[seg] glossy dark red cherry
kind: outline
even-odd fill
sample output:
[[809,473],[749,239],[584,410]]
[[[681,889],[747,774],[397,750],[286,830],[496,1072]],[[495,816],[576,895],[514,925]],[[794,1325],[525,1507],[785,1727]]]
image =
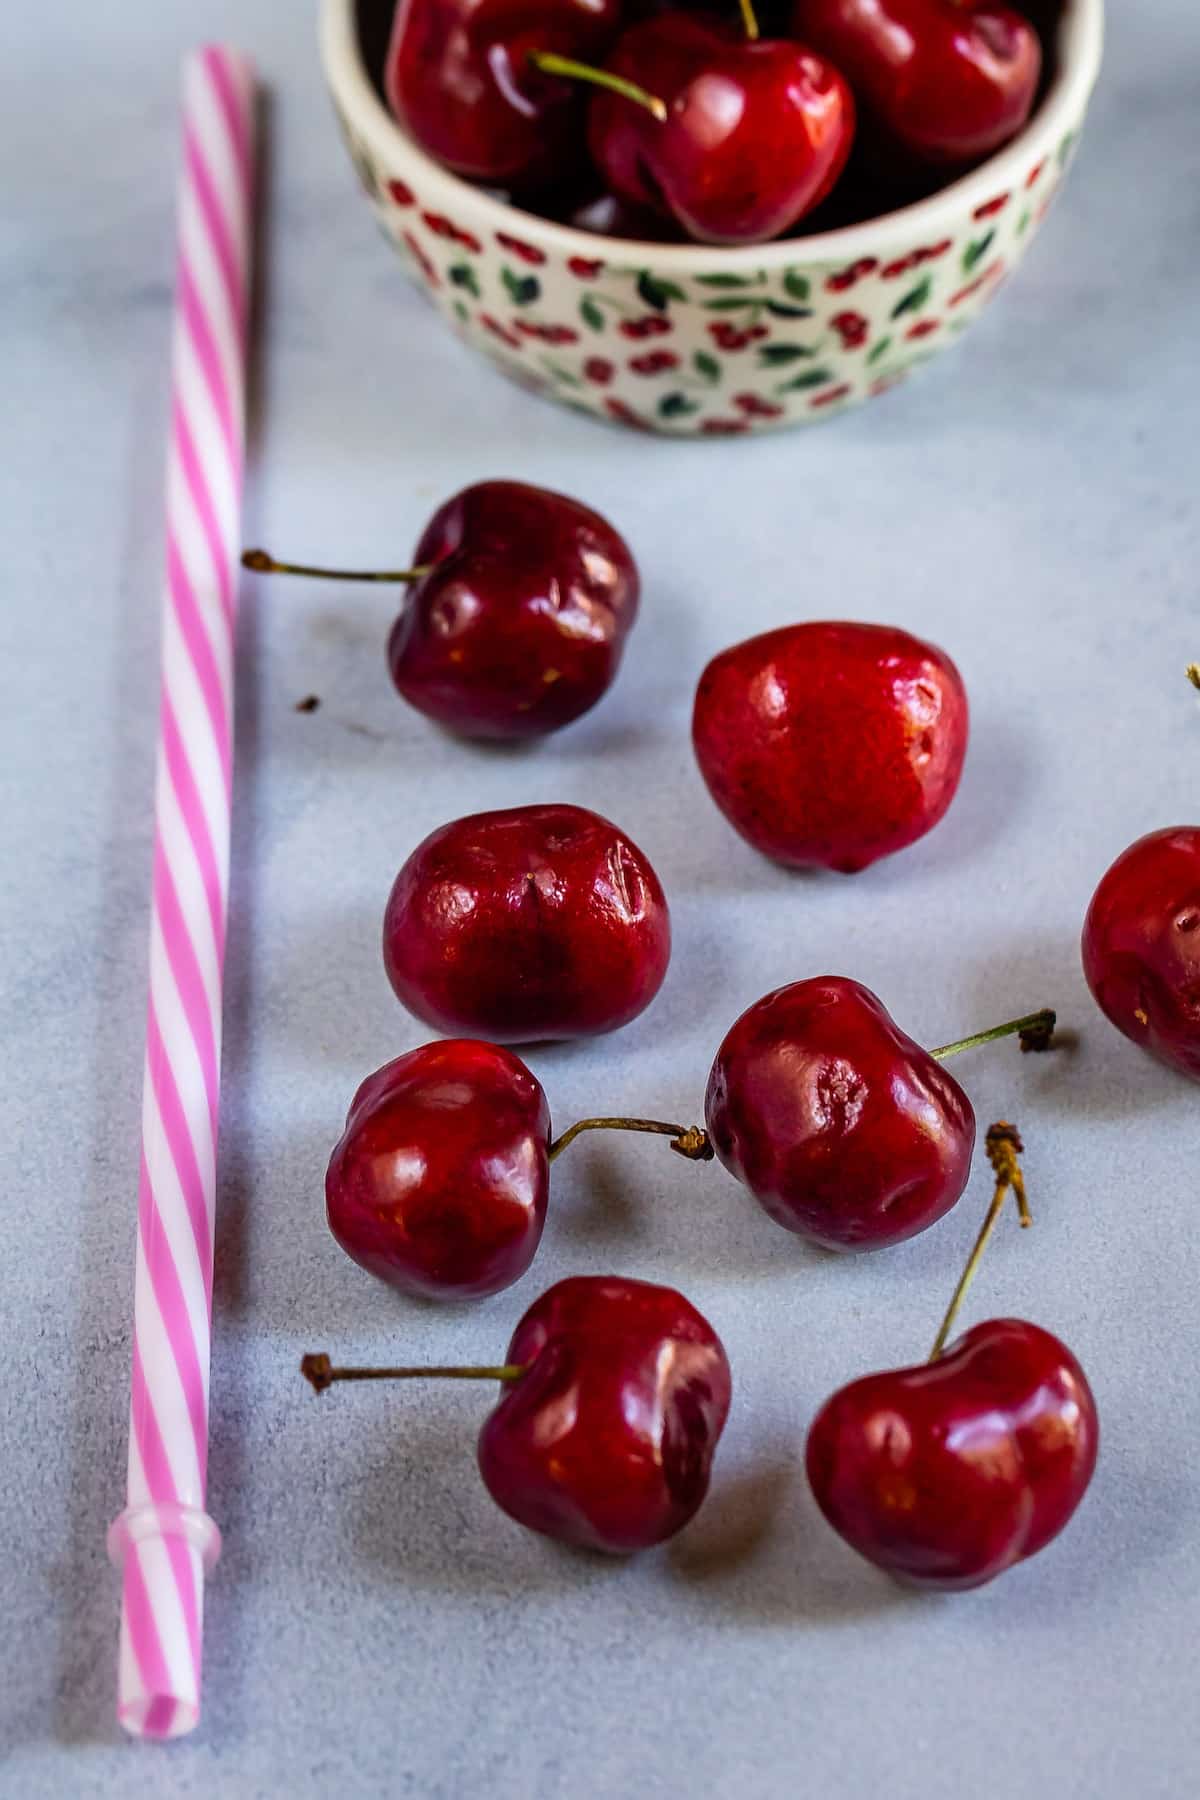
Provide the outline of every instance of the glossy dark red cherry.
[[503,1043],[569,1038],[615,1029],[636,1017],[653,999],[665,977],[670,951],[669,915],[662,887],[646,856],[616,827],[593,812],[571,805],[537,805],[471,815],[434,831],[408,858],[395,880],[384,918],[384,956],[387,973],[399,998],[415,1014],[441,1031],[477,1034]]
[[781,40],[746,40],[734,26],[676,11],[635,25],[621,36],[605,70],[640,87],[665,104],[665,119],[619,95],[599,90],[592,99],[588,131],[592,156],[613,192],[631,204],[675,217],[693,238],[716,244],[750,243],[775,238],[791,228],[830,191],[849,155],[854,129],[854,102],[837,70],[802,46]]
[[1103,876],[1090,904],[1083,929],[1082,955],[1085,977],[1098,1005],[1118,1030],[1160,1060],[1200,1081],[1200,827],[1182,826],[1149,833],[1127,848]]
[[1099,1429],[1096,1405],[1082,1368],[1065,1345],[1049,1332],[1021,1320],[1001,1319],[974,1326],[934,1362],[869,1375],[837,1391],[822,1408],[808,1434],[806,1465],[811,1488],[825,1518],[857,1552],[905,1582],[932,1589],[962,1589],[979,1586],[1042,1549],[1069,1523],[1091,1479],[1098,1451]]
[[616,675],[639,602],[639,572],[625,540],[605,519],[579,502],[543,489],[510,481],[487,481],[465,489],[437,510],[418,543],[413,562],[432,571],[413,584],[389,638],[389,664],[396,687],[411,704],[455,732],[479,738],[523,739],[554,731],[579,717],[600,699]]
[[931,1226],[959,1200],[969,1176],[976,1131],[975,1113],[964,1091],[930,1054],[899,1030],[877,997],[855,981],[827,975],[783,986],[751,1006],[731,1027],[714,1060],[705,1097],[706,1128],[717,1157],[780,1225],[827,1247],[846,1250],[876,1249],[897,1243]]
[[881,148],[915,162],[940,166],[963,166],[991,154],[1019,132],[1032,110],[1041,71],[1041,47],[1035,28],[1021,12],[992,0],[795,0],[792,17],[794,32],[840,68],[853,88],[868,127]]
[[510,1383],[480,1432],[478,1455],[483,1481],[501,1509],[530,1529],[590,1549],[624,1554],[654,1545],[678,1532],[694,1515],[708,1491],[712,1458],[728,1412],[732,1387],[728,1360],[717,1334],[697,1310],[674,1289],[616,1277],[576,1277],[557,1283],[528,1310],[513,1333],[506,1361],[524,1371]]
[[385,89],[390,109],[422,148],[458,175],[500,187],[521,188],[562,181],[569,170],[583,165],[584,99],[570,82],[542,74],[529,61],[532,52],[549,52],[592,61],[604,57],[620,25],[620,0],[399,0],[385,66]]
[[717,805],[743,837],[761,852],[787,865],[854,872],[914,842],[941,821],[957,789],[968,743],[968,704],[961,677],[946,653],[896,628],[843,622],[800,624],[777,629],[729,648],[710,661],[698,684],[693,717],[693,742],[700,770]]
[[492,1294],[515,1282],[529,1266],[540,1241],[547,1208],[550,1113],[541,1085],[515,1054],[491,1044],[461,1039],[427,1044],[396,1059],[366,1079],[353,1099],[343,1134],[331,1156],[326,1179],[327,1215],[332,1234],[355,1262],[406,1294],[464,1300]]

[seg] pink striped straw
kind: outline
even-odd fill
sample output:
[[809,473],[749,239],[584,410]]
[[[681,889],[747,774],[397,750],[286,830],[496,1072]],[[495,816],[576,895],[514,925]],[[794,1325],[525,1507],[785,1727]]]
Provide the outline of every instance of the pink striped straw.
[[124,1569],[116,1713],[132,1736],[166,1739],[192,1731],[199,1719],[204,1576],[220,1552],[219,1532],[205,1509],[222,982],[230,839],[233,665],[242,479],[253,176],[253,75],[249,62],[226,49],[208,46],[186,58],[183,80],[183,159],[178,198],[178,258],[167,479],[167,531],[147,1028],[135,1275],[133,1363],[126,1508],[109,1531],[109,1552]]

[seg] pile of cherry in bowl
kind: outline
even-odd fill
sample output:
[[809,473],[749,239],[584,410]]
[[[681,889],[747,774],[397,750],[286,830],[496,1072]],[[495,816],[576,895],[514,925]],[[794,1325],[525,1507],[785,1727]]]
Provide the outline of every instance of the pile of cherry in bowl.
[[422,149],[456,175],[507,194],[525,208],[626,239],[683,238],[719,245],[749,244],[864,219],[931,192],[995,152],[1021,131],[1039,94],[1057,0],[886,0],[674,0],[405,0],[400,0],[390,25],[382,88],[393,115]]
[[[648,857],[612,822],[575,805],[535,805],[459,818],[428,835],[399,869],[382,923],[385,972],[403,1005],[445,1036],[370,1073],[355,1094],[325,1179],[329,1225],[339,1244],[365,1269],[405,1294],[463,1302],[508,1288],[531,1266],[547,1219],[551,1165],[583,1129],[661,1132],[683,1158],[719,1162],[782,1228],[837,1251],[880,1251],[937,1223],[965,1192],[976,1142],[976,1114],[945,1059],[1011,1032],[1031,1051],[1051,1045],[1055,1015],[1040,1011],[928,1051],[903,1032],[871,991],[840,974],[788,981],[747,1009],[718,1044],[703,1097],[703,1123],[596,1117],[554,1134],[544,1088],[508,1045],[612,1031],[652,1004],[671,955],[668,901]],[[968,1281],[1009,1190],[1026,1218],[1016,1129],[998,1121],[984,1139],[997,1184],[980,1239],[926,1362],[855,1379],[828,1400],[810,1430],[806,1471],[823,1514],[861,1554],[905,1580],[946,1589],[978,1585],[1041,1549],[1069,1520],[1090,1481],[1099,1442],[1096,1406],[1079,1362],[1053,1334],[1025,1320],[991,1320],[946,1343]],[[675,1290],[619,1277],[578,1277],[555,1284],[520,1319],[503,1361],[479,1370],[337,1370],[324,1355],[305,1359],[316,1387],[347,1377],[433,1373],[493,1377],[502,1391],[478,1442],[482,1477],[501,1508],[528,1527],[577,1544],[628,1553],[673,1535],[701,1506],[732,1394],[729,1363],[714,1327]],[[702,775],[728,823],[762,853],[790,866],[856,873],[934,828],[954,799],[968,740],[968,706],[961,678],[945,652],[890,626],[807,621],[729,647],[703,671],[695,696],[694,745]],[[494,480],[466,489],[437,511],[419,542],[387,653],[398,692],[441,726],[470,739],[529,739],[563,728],[600,700],[615,676],[639,605],[639,571],[621,534],[587,506],[538,488]],[[1176,827],[1141,838],[1102,877],[1083,926],[1083,971],[1101,1010],[1124,1035],[1185,1075],[1200,1080],[1200,827]],[[254,550],[248,567],[295,571]]]

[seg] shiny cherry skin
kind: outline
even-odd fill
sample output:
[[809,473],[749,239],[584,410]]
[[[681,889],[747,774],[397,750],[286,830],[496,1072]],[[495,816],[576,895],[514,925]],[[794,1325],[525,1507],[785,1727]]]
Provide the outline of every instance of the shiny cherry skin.
[[399,0],[385,66],[385,92],[391,112],[425,151],[459,176],[498,187],[526,189],[561,181],[568,171],[583,170],[586,98],[573,83],[540,73],[528,62],[531,52],[551,52],[592,63],[605,57],[620,27],[621,0]]
[[695,1515],[708,1490],[713,1455],[727,1416],[731,1394],[731,1370],[719,1337],[700,1313],[677,1291],[648,1282],[611,1277],[573,1277],[558,1283],[535,1302],[516,1327],[505,1361],[525,1368],[522,1377],[509,1383],[479,1434],[478,1458],[483,1480],[499,1507],[524,1526],[574,1545],[621,1555],[647,1548],[673,1536]]
[[766,241],[788,231],[830,191],[849,155],[854,129],[854,102],[846,83],[833,67],[800,45],[780,40],[747,41],[735,28],[677,11],[637,24],[622,35],[606,67],[661,99],[669,110],[665,123],[623,97],[598,89],[591,103],[588,132],[592,156],[613,193],[632,204],[664,213],[677,220],[694,239],[721,246]]
[[521,740],[556,731],[593,707],[614,679],[639,605],[639,573],[627,543],[603,517],[575,500],[531,485],[495,480],[469,487],[438,508],[413,553],[415,567],[432,565],[430,573],[412,584],[388,642],[389,665],[396,688],[411,704],[453,732],[477,739]]
[[778,1224],[832,1250],[866,1250],[891,1246],[931,1226],[957,1202],[968,1180],[976,1130],[975,1114],[965,1093],[941,1065],[897,1027],[875,994],[852,980],[828,975],[792,983],[765,996],[743,1013],[725,1037],[712,1066],[705,1098],[706,1129],[717,1156]]
[[974,1326],[933,1362],[869,1375],[835,1392],[816,1417],[808,1435],[806,1465],[809,1483],[825,1519],[864,1557],[909,1585],[953,1591],[980,1586],[1044,1548],[1068,1524],[1088,1487],[1098,1455],[1099,1427],[1095,1401],[1080,1364],[1061,1341],[1038,1325],[1004,1318]]
[[1182,826],[1147,834],[1124,851],[1103,876],[1088,909],[1081,938],[1084,975],[1100,1008],[1119,1031],[1166,1064],[1200,1081],[1200,827]]
[[533,1261],[548,1209],[550,1112],[541,1084],[514,1054],[493,1044],[459,1039],[426,1044],[388,1063],[359,1086],[325,1177],[328,1219],[333,1236],[353,1260],[403,1293],[427,1298],[472,1299],[496,1293],[517,1281]]
[[657,994],[670,956],[670,917],[661,884],[644,853],[616,827],[592,811],[570,805],[536,805],[470,815],[434,831],[408,858],[395,880],[384,918],[384,960],[393,988],[408,1009],[441,1031],[479,1034],[499,1043],[576,1038],[614,1029],[635,1018]]
[[793,31],[842,70],[857,97],[866,127],[879,146],[916,164],[944,167],[966,166],[992,153],[1014,137],[1030,116],[1040,80],[1042,53],[1037,31],[1023,14],[993,0],[796,0],[792,15]]
[[968,739],[968,704],[961,677],[946,653],[894,627],[832,622],[786,626],[745,641],[715,656],[700,677],[693,713],[693,743],[700,770],[718,807],[746,840],[766,855],[788,866],[854,873],[918,840],[942,819],[959,785]]

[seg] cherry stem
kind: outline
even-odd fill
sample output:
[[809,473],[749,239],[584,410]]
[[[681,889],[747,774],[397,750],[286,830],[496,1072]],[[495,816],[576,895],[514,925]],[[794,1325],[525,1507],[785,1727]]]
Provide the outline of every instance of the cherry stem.
[[654,1120],[623,1117],[595,1117],[576,1122],[549,1145],[548,1157],[551,1162],[582,1132],[590,1130],[621,1130],[665,1135],[671,1138],[671,1148],[684,1157],[696,1161],[707,1161],[713,1158],[714,1152],[705,1130],[700,1126],[685,1127],[678,1124]]
[[657,121],[665,122],[668,116],[667,106],[661,98],[632,82],[609,71],[565,57],[553,52],[529,51],[528,62],[542,73],[586,82],[608,90],[648,110]]
[[278,561],[262,548],[244,550],[241,559],[242,566],[257,573],[281,574],[343,581],[397,584],[417,582],[430,572],[432,565],[420,565],[406,570],[392,571],[356,571]]
[[400,1379],[445,1378],[473,1380],[517,1381],[525,1372],[525,1365],[471,1366],[335,1367],[326,1353],[308,1353],[301,1359],[300,1370],[318,1394],[337,1381],[393,1380]]
[[741,15],[746,37],[751,42],[759,41],[760,36],[760,29],[752,0],[739,0]]
[[1016,1154],[1024,1149],[1017,1128],[1004,1120],[989,1126],[985,1141],[987,1153],[996,1177],[996,1185],[990,1206],[936,1336],[928,1360],[932,1363],[940,1358],[966,1295],[974,1280],[1010,1187],[1014,1195],[1021,1227],[1026,1228],[1032,1223],[1022,1172]]
[[1196,689],[1200,690],[1200,664],[1192,663],[1187,666],[1186,671],[1187,678]]
[[942,1060],[964,1051],[1010,1035],[1018,1034],[1022,1052],[1041,1052],[1051,1048],[1057,1020],[1055,1010],[1047,1008],[971,1035],[931,1050],[929,1054],[937,1060]]

